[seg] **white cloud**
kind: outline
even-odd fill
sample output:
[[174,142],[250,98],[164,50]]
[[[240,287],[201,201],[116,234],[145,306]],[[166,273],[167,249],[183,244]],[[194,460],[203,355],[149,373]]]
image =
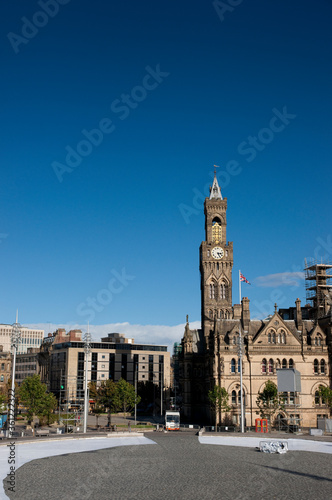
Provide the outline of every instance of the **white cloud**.
[[[127,338],[134,338],[135,343],[163,345],[167,345],[169,353],[173,354],[173,346],[174,342],[180,342],[183,336],[185,324],[181,324],[173,326],[161,325],[146,325],[132,324],[125,322],[123,323],[114,323],[102,325],[90,325],[89,328],[93,341],[98,342],[101,337],[105,337],[109,333],[121,333],[125,334]],[[39,323],[35,324],[23,325],[27,327],[32,328],[44,329],[45,335],[52,333],[59,328],[64,328],[67,332],[72,329],[80,329],[84,334],[87,330],[87,325],[69,323],[63,324]],[[195,321],[189,324],[191,329],[195,329],[200,328],[200,321]]]
[[304,272],[286,272],[257,277],[254,281],[256,286],[261,287],[277,287],[288,286],[297,287],[301,285],[300,281],[304,280],[305,277]]

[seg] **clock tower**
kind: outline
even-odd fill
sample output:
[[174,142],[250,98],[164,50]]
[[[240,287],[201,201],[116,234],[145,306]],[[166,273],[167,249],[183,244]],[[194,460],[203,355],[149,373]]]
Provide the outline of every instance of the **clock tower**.
[[220,189],[215,172],[209,198],[206,198],[204,203],[205,223],[205,241],[201,242],[200,251],[201,297],[201,318],[202,328],[206,344],[206,348],[209,349],[209,340],[211,332],[214,328],[215,321],[219,319],[232,319],[232,278],[233,256],[233,242],[226,242],[226,221],[227,199],[222,197]]

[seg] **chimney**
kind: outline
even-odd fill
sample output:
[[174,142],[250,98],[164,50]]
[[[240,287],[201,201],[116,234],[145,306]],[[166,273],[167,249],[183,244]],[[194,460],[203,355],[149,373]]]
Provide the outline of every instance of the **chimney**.
[[242,322],[244,330],[248,332],[249,328],[250,318],[249,301],[248,297],[243,297],[242,302]]
[[299,298],[297,298],[295,304],[296,302],[296,317],[297,329],[302,332],[303,332],[302,312],[301,307],[301,302]]
[[238,320],[241,319],[241,305],[239,304],[234,304],[233,307],[233,318],[234,320]]

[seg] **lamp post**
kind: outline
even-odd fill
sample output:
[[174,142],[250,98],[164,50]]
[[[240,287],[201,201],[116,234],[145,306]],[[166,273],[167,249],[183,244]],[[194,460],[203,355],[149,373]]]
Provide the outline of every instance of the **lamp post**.
[[17,349],[19,344],[21,340],[21,326],[18,322],[18,310],[16,316],[16,322],[12,325],[11,342],[11,347],[13,356],[12,363],[12,372],[11,389],[9,407],[9,423],[8,427],[9,431],[9,437],[11,438],[14,431],[15,425],[15,377],[16,357]]
[[84,391],[84,415],[83,432],[86,433],[87,431],[88,407],[89,407],[88,388],[88,356],[91,351],[91,335],[89,332],[89,327],[88,325],[88,330],[83,339],[85,342],[84,350],[85,354],[85,368]]
[[243,394],[243,381],[242,366],[243,346],[241,331],[240,327],[239,334],[239,338],[238,353],[239,357],[240,373],[240,395],[241,415],[241,433],[244,433],[244,415]]

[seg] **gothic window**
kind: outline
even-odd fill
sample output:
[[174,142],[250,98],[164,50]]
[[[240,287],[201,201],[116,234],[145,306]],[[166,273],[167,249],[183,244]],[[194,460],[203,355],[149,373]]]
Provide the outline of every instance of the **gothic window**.
[[320,400],[320,396],[319,391],[315,391],[315,405],[320,405],[321,401]]
[[238,360],[238,373],[240,373],[241,369],[241,363],[239,358]]
[[288,360],[284,359],[282,361],[282,368],[285,369],[287,368],[287,361]]
[[316,338],[315,336],[315,345],[317,346],[321,346],[322,344],[322,339],[320,335],[319,334]]
[[281,342],[281,336],[279,332],[277,335],[277,343],[280,344]]
[[273,373],[273,359],[270,359],[269,361],[268,370],[270,374]]
[[215,218],[212,223],[212,241],[216,243],[217,243],[221,242],[222,236],[221,237],[222,230],[220,220],[219,218]]
[[268,343],[271,343],[271,334],[269,331],[268,336]]
[[294,363],[293,359],[290,359],[289,362],[289,368],[292,369],[294,368]]
[[231,373],[236,373],[236,362],[234,358],[231,361]]
[[319,363],[317,359],[315,359],[314,362],[314,373],[317,374],[319,373]]
[[276,336],[275,332],[273,332],[272,337],[272,343],[275,344],[276,344]]
[[265,374],[266,374],[267,364],[265,357],[262,361],[262,373]]
[[232,402],[233,405],[236,405],[236,392],[234,389],[231,394]]
[[225,299],[226,297],[226,287],[224,282],[223,281],[220,285],[220,297],[221,299]]
[[212,282],[209,286],[209,295],[210,299],[214,299],[215,297],[215,284],[213,283]]
[[281,343],[285,344],[286,342],[286,336],[284,331],[281,331]]
[[325,374],[325,360],[323,359],[321,359],[320,364],[320,370],[321,374]]

